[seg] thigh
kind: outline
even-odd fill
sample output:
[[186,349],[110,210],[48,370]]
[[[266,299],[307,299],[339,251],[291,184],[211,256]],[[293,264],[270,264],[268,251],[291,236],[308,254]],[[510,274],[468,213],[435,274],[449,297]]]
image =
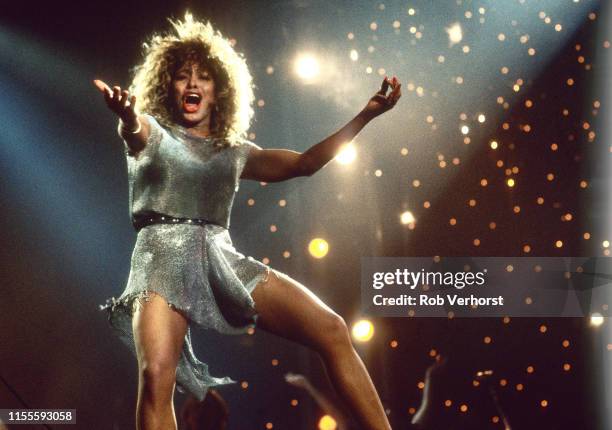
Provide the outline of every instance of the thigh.
[[259,284],[252,293],[258,315],[257,326],[282,337],[313,347],[317,346],[322,335],[344,325],[344,320],[313,293],[300,283],[277,271],[271,271],[268,281]]
[[181,353],[188,324],[184,316],[170,308],[163,297],[154,293],[150,293],[148,302],[143,298],[139,299],[135,306],[132,322],[136,350],[139,364],[142,365],[171,366],[175,367]]

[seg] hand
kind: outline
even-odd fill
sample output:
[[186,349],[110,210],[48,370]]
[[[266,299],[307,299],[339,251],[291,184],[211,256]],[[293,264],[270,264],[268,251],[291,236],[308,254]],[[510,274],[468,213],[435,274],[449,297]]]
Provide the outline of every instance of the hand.
[[[373,118],[393,108],[401,96],[401,84],[395,76],[390,80],[386,76],[382,83],[381,88],[368,102],[362,112],[369,117]],[[388,87],[391,87],[391,91],[387,94]]]
[[138,129],[138,122],[137,115],[134,109],[136,98],[133,94],[130,98],[128,90],[123,90],[123,92],[119,86],[114,86],[112,90],[110,88],[107,84],[100,80],[96,79],[93,82],[96,87],[104,94],[104,98],[107,105],[121,120],[127,129],[133,131]]
[[304,388],[308,385],[308,381],[304,376],[299,374],[287,373],[285,376],[285,381],[289,384],[299,388]]

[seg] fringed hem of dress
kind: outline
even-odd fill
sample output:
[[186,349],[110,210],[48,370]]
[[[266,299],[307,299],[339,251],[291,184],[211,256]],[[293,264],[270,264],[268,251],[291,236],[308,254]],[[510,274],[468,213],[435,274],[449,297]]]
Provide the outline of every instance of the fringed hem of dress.
[[178,390],[183,393],[188,392],[200,400],[204,398],[209,387],[235,383],[230,377],[215,377],[211,375],[206,364],[197,359],[193,351],[191,339],[191,328],[213,329],[224,334],[242,334],[256,325],[257,315],[250,294],[259,282],[267,280],[271,271],[269,267],[251,258],[238,253],[232,245],[226,229],[218,226],[169,225],[159,224],[143,228],[139,233],[132,257],[130,275],[126,289],[119,298],[111,297],[99,309],[107,311],[110,325],[123,342],[136,355],[132,327],[132,317],[136,304],[149,301],[153,293],[161,296],[170,308],[184,316],[189,322],[181,355],[177,366],[176,381]]

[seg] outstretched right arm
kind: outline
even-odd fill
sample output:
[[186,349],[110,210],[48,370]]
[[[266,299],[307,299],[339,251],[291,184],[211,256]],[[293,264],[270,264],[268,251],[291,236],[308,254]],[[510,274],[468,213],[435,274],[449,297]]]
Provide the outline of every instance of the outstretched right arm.
[[118,131],[120,135],[124,140],[132,153],[140,152],[146,146],[150,131],[150,126],[149,122],[145,116],[137,114],[134,109],[136,98],[133,94],[130,98],[128,90],[123,90],[118,86],[114,86],[112,90],[107,84],[100,80],[95,79],[93,83],[104,96],[105,101],[109,109],[115,113],[120,119]]

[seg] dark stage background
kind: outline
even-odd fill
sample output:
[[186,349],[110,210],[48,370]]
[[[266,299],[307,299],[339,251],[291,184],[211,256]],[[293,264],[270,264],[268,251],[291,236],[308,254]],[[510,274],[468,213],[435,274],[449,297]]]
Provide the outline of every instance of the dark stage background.
[[[404,94],[396,109],[376,120],[357,138],[358,159],[348,167],[333,163],[315,176],[279,184],[242,183],[233,211],[232,235],[236,248],[303,282],[351,324],[360,318],[360,258],[364,256],[604,256],[609,254],[607,205],[609,144],[606,139],[609,36],[606,11],[598,1],[412,1],[408,2],[232,1],[214,2],[52,2],[3,5],[0,15],[0,124],[1,219],[0,374],[31,408],[77,408],[78,429],[132,429],[137,387],[136,361],[112,333],[97,306],[124,289],[135,235],[128,218],[126,165],[114,118],[91,83],[94,78],[128,86],[130,68],[139,61],[140,45],[150,33],[168,28],[166,17],[181,18],[187,8],[198,18],[207,18],[244,53],[257,86],[252,140],[262,146],[306,150],[356,114],[386,74],[400,77]],[[445,388],[450,405],[438,408],[456,418],[456,428],[503,428],[484,388],[473,383],[474,371],[493,368],[495,382],[514,429],[607,429],[605,365],[612,341],[606,324],[594,329],[587,318],[372,318],[376,332],[371,342],[358,345],[396,429],[406,429],[421,400],[424,372],[438,353],[451,358]],[[284,383],[283,376],[288,371],[306,374],[321,389],[330,390],[318,358],[305,349],[257,330],[252,336],[209,338],[193,332],[196,352],[217,375],[230,375],[240,383],[220,389],[231,408],[230,429],[315,429],[322,413],[308,396]],[[318,54],[324,66],[319,81],[305,86],[292,71],[293,57],[304,49]],[[331,250],[323,260],[311,257],[306,247],[315,236],[327,239]],[[0,384],[0,408],[19,408],[15,394]],[[462,41],[450,43],[448,30],[456,22],[463,28]],[[399,214],[410,211],[416,223],[402,225]],[[176,406],[179,411],[185,396],[177,393]]]

